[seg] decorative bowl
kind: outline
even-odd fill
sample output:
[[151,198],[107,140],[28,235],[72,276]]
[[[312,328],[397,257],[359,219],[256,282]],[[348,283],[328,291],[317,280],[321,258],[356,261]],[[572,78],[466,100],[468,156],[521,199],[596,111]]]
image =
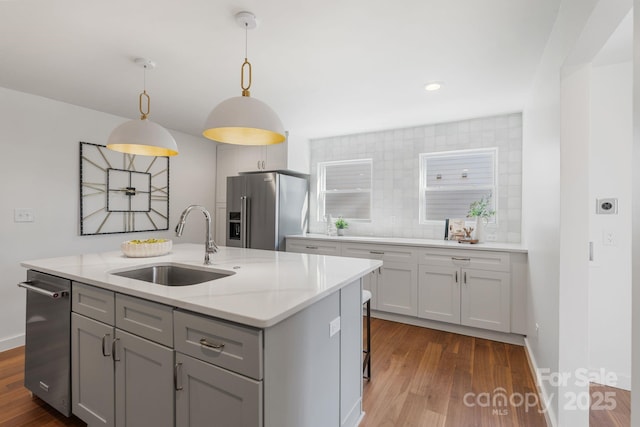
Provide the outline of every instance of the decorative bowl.
[[145,240],[133,240],[122,242],[121,247],[122,252],[128,257],[151,257],[164,255],[170,252],[172,248],[172,240],[166,239],[149,239]]

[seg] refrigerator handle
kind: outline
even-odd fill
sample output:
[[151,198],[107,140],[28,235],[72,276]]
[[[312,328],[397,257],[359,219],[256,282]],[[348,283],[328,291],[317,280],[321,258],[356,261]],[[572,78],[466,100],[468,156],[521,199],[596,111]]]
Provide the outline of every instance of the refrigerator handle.
[[241,210],[240,214],[241,222],[241,228],[240,232],[241,236],[241,248],[248,248],[248,199],[245,195],[240,197],[241,203]]

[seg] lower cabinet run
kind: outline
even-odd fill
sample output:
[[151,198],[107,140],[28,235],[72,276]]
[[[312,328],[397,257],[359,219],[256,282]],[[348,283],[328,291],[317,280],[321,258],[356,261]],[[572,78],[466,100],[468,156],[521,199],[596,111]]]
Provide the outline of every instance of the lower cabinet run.
[[[207,427],[356,427],[362,414],[361,343],[361,280],[356,281],[269,328],[259,329],[186,311],[76,282],[72,283],[71,343],[73,413],[92,427],[104,426]],[[331,332],[329,326],[337,321],[341,328]]]

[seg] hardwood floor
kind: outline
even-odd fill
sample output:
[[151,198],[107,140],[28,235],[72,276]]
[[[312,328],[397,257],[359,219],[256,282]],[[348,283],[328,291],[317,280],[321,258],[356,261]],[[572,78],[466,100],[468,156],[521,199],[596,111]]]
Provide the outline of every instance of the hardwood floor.
[[372,381],[364,384],[363,408],[366,414],[361,427],[421,426],[474,427],[516,426],[539,427],[547,426],[538,404],[536,390],[523,347],[433,330],[372,318]]
[[24,376],[24,347],[20,347],[0,353],[0,427],[46,427],[73,426],[86,427],[85,423],[75,417],[66,418],[37,398],[32,398],[30,392],[23,386]]
[[629,391],[592,383],[590,386],[591,402],[590,419],[590,427],[627,427],[631,425],[630,416],[631,394]]
[[[492,427],[501,426],[544,427],[546,423],[537,401],[536,390],[523,347],[433,330],[372,318],[372,380],[364,383],[363,407],[366,415],[360,427]],[[0,353],[0,427],[31,427],[87,426],[76,417],[67,419],[30,394],[23,386],[24,347]],[[591,411],[590,427],[629,426],[630,392],[592,385],[592,397],[605,396],[605,392],[615,392],[616,408],[612,411],[603,410]]]

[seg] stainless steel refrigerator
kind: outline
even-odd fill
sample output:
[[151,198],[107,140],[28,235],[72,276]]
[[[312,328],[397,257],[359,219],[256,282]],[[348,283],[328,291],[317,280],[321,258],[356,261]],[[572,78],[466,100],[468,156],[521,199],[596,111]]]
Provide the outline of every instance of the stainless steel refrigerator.
[[307,230],[308,212],[308,180],[302,177],[289,175],[277,172],[266,172],[262,173],[251,173],[227,178],[227,213],[226,246],[273,250],[285,250],[285,235],[300,234]]

